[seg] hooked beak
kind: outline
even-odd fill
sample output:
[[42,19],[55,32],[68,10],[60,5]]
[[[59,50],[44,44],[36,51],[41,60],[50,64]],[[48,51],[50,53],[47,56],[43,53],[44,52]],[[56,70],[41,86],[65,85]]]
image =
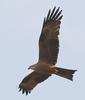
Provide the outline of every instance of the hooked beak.
[[32,69],[30,67],[27,69]]

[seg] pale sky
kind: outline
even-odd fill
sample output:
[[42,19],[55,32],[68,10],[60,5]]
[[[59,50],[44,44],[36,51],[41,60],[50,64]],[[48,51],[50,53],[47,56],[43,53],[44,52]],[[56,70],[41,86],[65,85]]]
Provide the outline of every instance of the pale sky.
[[[1,0],[0,3],[0,69],[0,98],[3,100],[84,100],[85,98],[85,46],[85,0],[34,0]],[[47,14],[49,9],[53,9],[54,6],[58,7],[60,6],[63,11],[62,13],[64,16],[62,20],[61,28],[60,33],[60,50],[57,65],[61,67],[66,68],[76,69],[79,70],[75,73],[74,80],[73,82],[72,82],[66,79],[54,75],[44,82],[38,85],[32,92],[32,93],[27,96],[21,94],[21,92],[18,92],[18,86],[22,79],[29,73],[31,72],[26,69],[30,66],[30,65],[36,63],[38,59],[38,41],[41,31],[43,20],[45,15],[46,16]]]

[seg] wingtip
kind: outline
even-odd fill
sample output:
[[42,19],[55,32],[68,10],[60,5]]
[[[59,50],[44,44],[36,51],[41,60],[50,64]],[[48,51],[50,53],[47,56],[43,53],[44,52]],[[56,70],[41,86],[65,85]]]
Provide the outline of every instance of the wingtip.
[[[51,9],[49,9],[47,16],[46,20],[47,19],[48,20],[50,16]],[[44,17],[44,19],[45,19],[45,18]]]
[[28,91],[26,89],[26,97],[28,95]]
[[55,5],[53,9],[56,9],[56,7]]
[[22,94],[26,94],[27,97],[28,93],[30,94],[31,92],[31,90],[28,90],[24,89],[19,85],[18,90],[19,88],[18,92],[22,92]]
[[60,6],[57,8],[60,9]]
[[58,19],[59,20],[61,20],[63,16],[62,14]]
[[53,7],[56,8],[56,6]]
[[[60,16],[62,18],[63,16],[62,17],[60,15],[62,13],[62,10],[60,10],[60,6],[56,9],[56,6],[53,7],[52,11],[50,8],[47,15],[47,17],[46,16],[45,22],[51,19],[53,20],[56,20]],[[60,11],[59,11],[60,10]]]
[[19,92],[23,89],[19,88]]

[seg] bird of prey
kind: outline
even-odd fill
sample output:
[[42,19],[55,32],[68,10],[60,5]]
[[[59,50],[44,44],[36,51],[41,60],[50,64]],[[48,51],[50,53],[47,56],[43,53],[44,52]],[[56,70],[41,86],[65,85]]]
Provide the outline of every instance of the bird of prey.
[[67,79],[72,80],[73,80],[73,75],[76,70],[68,69],[61,68],[56,65],[59,51],[59,36],[58,38],[60,28],[61,20],[63,16],[61,13],[62,13],[62,9],[61,11],[59,6],[56,10],[56,7],[54,7],[52,11],[50,8],[47,15],[48,16],[44,18],[44,19],[43,25],[41,33],[39,40],[39,59],[37,63],[33,65],[32,65],[27,69],[32,69],[33,71],[32,73],[25,77],[19,85],[19,91],[22,91],[22,95],[24,93],[26,93],[26,95],[29,93],[31,93],[31,90],[37,85],[45,80],[53,74],[58,75]]

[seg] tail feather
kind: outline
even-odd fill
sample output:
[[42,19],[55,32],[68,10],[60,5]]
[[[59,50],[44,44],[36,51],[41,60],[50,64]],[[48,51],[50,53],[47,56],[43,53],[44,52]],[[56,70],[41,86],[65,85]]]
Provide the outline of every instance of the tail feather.
[[58,70],[57,74],[56,72],[55,74],[68,79],[72,81],[73,81],[73,74],[76,73],[74,72],[78,70],[74,70],[61,68],[56,67],[56,70]]

